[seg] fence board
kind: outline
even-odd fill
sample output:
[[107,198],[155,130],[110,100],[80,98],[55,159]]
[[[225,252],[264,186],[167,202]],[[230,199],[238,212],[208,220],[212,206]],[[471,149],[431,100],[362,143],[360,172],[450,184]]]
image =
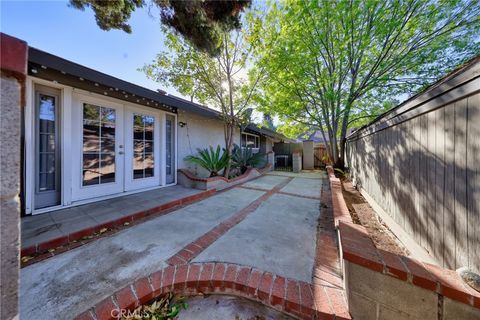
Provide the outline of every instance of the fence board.
[[468,241],[468,252],[469,250],[468,264],[473,266],[476,270],[480,270],[480,262],[478,258],[480,247],[480,216],[479,212],[480,200],[480,95],[476,95],[468,98],[468,104],[467,147],[467,176],[472,178],[468,180],[467,187],[467,203],[468,221],[467,225]]
[[441,265],[454,269],[464,265],[480,270],[480,256],[478,252],[480,245],[480,92],[406,120],[387,127],[383,126],[381,130],[357,135],[347,141],[348,151],[347,161],[354,179],[395,221],[423,247],[431,253]]
[[444,181],[445,177],[445,161],[444,157],[445,145],[445,123],[444,125],[445,117],[444,107],[435,111],[436,120],[435,125],[435,155],[438,160],[436,163],[435,172],[435,212],[437,216],[437,220],[435,221],[438,225],[438,231],[436,234],[436,244],[434,252],[434,256],[436,257],[444,264],[443,250],[444,250],[445,225],[444,208],[444,191],[445,185]]
[[455,255],[456,267],[460,267],[466,265],[468,262],[467,245],[467,240],[466,236],[467,232],[466,200],[466,153],[467,155],[466,144],[467,114],[467,99],[463,99],[455,104]]

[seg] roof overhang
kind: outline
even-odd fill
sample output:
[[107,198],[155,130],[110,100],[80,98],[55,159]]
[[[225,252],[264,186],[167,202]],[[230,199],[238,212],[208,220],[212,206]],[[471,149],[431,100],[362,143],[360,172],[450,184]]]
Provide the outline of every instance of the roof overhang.
[[277,132],[265,128],[261,128],[253,124],[248,124],[243,130],[244,132],[256,134],[263,136],[265,136],[278,141],[292,142],[293,140],[288,138],[281,134]]
[[28,74],[32,76],[102,95],[111,97],[125,101],[163,110],[175,113],[179,110],[187,112],[191,112],[204,117],[211,118],[220,118],[220,112],[201,105],[170,95],[163,94],[111,76],[62,58],[29,46],[28,59]]

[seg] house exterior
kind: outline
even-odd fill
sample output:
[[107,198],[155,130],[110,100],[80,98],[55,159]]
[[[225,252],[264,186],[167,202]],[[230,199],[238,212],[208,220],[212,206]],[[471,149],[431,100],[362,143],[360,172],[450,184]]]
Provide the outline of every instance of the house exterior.
[[[21,193],[23,214],[36,214],[123,195],[177,184],[177,170],[181,168],[193,169],[191,164],[184,160],[187,155],[196,154],[196,149],[211,146],[224,145],[224,127],[219,112],[201,105],[173,96],[147,89],[80,65],[35,48],[28,47],[28,72],[25,83],[26,107],[23,116],[22,140],[23,150],[21,159],[23,170]],[[258,152],[266,153],[271,151],[273,142],[281,138],[278,134],[250,125],[242,131],[239,127],[235,134],[235,143],[247,142]],[[196,173],[202,175],[201,169],[195,168]]]

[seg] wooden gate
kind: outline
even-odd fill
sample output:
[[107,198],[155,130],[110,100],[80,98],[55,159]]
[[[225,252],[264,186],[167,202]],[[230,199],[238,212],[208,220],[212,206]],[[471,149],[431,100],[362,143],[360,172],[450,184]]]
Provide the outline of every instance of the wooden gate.
[[326,166],[329,162],[329,159],[325,144],[324,146],[322,143],[321,145],[316,145],[314,148],[314,167],[317,168],[322,168]]

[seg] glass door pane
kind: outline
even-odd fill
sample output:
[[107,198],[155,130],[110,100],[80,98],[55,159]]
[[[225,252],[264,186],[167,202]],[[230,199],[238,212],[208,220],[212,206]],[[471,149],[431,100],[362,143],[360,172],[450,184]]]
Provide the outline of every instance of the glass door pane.
[[133,179],[142,179],[152,177],[154,176],[154,135],[155,117],[146,115],[134,114],[133,119]]
[[175,182],[175,169],[176,171],[175,159],[176,155],[175,154],[175,117],[171,115],[166,115],[166,184],[170,184]]
[[83,109],[83,155],[82,186],[89,186],[111,183],[115,183],[115,169],[116,165],[115,160],[115,136],[116,114],[114,109],[90,104],[84,104]]

